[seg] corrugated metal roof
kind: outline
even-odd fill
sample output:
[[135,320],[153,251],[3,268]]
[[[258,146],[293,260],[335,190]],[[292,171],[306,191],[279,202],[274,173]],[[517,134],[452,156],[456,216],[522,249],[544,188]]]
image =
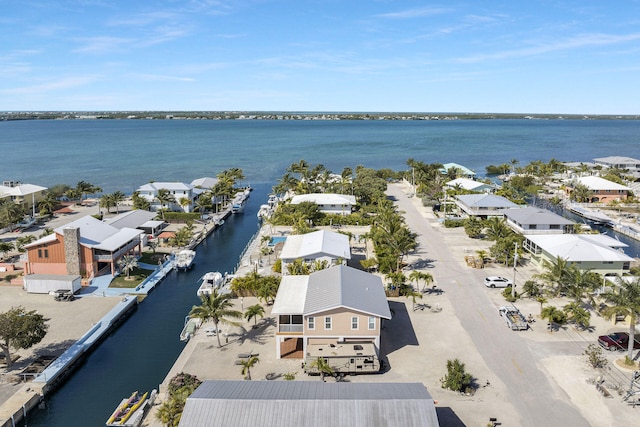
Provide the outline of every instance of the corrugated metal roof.
[[291,259],[317,257],[325,255],[337,258],[351,259],[349,237],[346,235],[325,230],[320,230],[315,232],[299,235],[291,235],[287,237],[280,254],[280,258],[285,259]]
[[513,208],[518,207],[518,205],[501,196],[492,195],[488,194],[471,194],[467,195],[457,195],[456,198],[461,202],[467,206],[475,208],[483,207],[492,208]]
[[179,426],[199,427],[210,426],[261,426],[298,427],[302,425],[325,426],[374,427],[379,426],[434,427],[439,425],[433,400],[426,388],[421,383],[327,383],[319,381],[206,381],[188,398]]
[[118,215],[105,221],[104,222],[117,228],[120,229],[127,227],[128,228],[135,228],[139,227],[146,222],[154,219],[157,215],[157,213],[138,209],[130,211],[124,212]]
[[601,262],[604,261],[620,261],[624,262],[633,260],[634,259],[617,250],[607,245],[607,242],[614,244],[615,240],[602,235],[600,239],[594,239],[585,235],[563,234],[561,235],[537,235],[527,236],[527,240],[531,241],[554,257],[560,257],[570,262],[589,261]]
[[305,316],[339,307],[345,307],[384,318],[390,319],[391,315],[381,278],[377,276],[344,265],[340,265],[312,273],[309,278],[304,310]]
[[577,182],[585,186],[590,190],[596,191],[609,190],[630,190],[630,188],[626,186],[598,177],[594,176],[587,176],[585,177],[580,177],[576,178]]
[[529,225],[533,224],[540,225],[568,225],[573,224],[573,222],[548,210],[536,207],[523,207],[521,208],[517,208],[504,210],[503,213],[506,217],[520,224],[524,224]]

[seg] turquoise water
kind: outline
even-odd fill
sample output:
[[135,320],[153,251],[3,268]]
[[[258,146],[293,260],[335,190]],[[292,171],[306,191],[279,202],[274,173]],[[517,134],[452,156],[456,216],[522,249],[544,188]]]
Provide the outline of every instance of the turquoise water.
[[248,183],[274,183],[289,165],[302,159],[312,164],[321,164],[338,174],[346,166],[354,168],[359,165],[375,168],[407,169],[406,162],[410,157],[425,162],[460,163],[483,175],[485,166],[517,159],[523,165],[533,160],[590,161],[594,158],[615,155],[640,158],[640,121],[615,120],[513,120],[417,121],[285,121],[263,120],[55,120],[0,122],[0,174],[3,180],[17,180],[48,186],[60,183],[74,184],[82,179],[100,186],[106,192],[118,190],[129,193],[148,181],[168,180],[189,181],[202,176],[214,176],[222,170],[232,167],[243,168]]
[[254,189],[244,215],[234,215],[199,247],[194,270],[170,275],[144,302],[129,320],[107,337],[58,391],[48,398],[46,407],[27,418],[30,426],[71,426],[102,425],[118,402],[134,390],[150,390],[160,383],[184,346],[178,339],[184,316],[197,301],[195,294],[201,277],[207,270],[232,271],[238,256],[258,226],[256,215],[259,205],[265,202],[270,188],[290,164],[304,159],[313,164],[321,163],[334,172],[359,165],[375,168],[406,169],[406,161],[410,158],[426,162],[456,162],[476,170],[482,176],[485,165],[505,163],[517,158],[522,165],[534,160],[590,161],[594,158],[615,155],[640,158],[640,121],[487,120],[441,121],[168,121],[89,120],[85,121],[44,121],[0,122],[0,177],[4,180],[17,180],[48,186],[85,180],[102,187],[105,192],[119,190],[129,193],[142,184],[154,180],[174,180],[187,181],[204,176],[214,176],[223,169],[241,167]]
[[271,237],[270,242],[269,240],[268,246],[274,246],[277,244],[286,240],[286,236],[273,236],[275,237]]

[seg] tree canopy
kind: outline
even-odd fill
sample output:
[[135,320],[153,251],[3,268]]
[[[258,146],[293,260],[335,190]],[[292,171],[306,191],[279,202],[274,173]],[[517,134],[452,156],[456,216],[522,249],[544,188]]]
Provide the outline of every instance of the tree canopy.
[[8,369],[10,369],[13,363],[11,353],[11,349],[27,349],[40,342],[45,336],[49,326],[44,316],[35,311],[27,311],[23,306],[18,306],[0,314],[0,348],[3,351]]

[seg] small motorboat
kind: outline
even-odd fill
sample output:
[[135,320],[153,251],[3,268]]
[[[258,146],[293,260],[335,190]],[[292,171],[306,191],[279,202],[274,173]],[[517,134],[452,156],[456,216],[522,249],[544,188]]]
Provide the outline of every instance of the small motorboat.
[[202,277],[202,281],[197,293],[198,298],[203,295],[210,295],[214,289],[220,289],[224,283],[224,279],[223,275],[219,272],[208,272]]
[[184,249],[179,252],[176,257],[175,266],[178,270],[182,270],[186,271],[192,267],[196,252],[188,249]]

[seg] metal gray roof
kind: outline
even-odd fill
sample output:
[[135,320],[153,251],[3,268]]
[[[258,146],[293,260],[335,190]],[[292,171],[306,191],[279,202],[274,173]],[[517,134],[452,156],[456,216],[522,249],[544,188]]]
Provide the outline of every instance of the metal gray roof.
[[326,230],[320,230],[315,232],[299,235],[291,235],[287,237],[279,257],[283,259],[291,259],[327,256],[338,258],[351,259],[349,239],[347,235]]
[[518,205],[501,196],[492,195],[488,194],[470,194],[468,195],[457,195],[456,198],[467,206],[475,208],[483,207],[492,208],[513,208],[518,207]]
[[145,223],[149,221],[154,219],[158,213],[137,209],[125,212],[124,212],[112,218],[105,220],[104,222],[115,227],[119,229],[125,228],[137,228],[141,226]]
[[568,225],[573,224],[573,222],[563,217],[545,209],[534,207],[524,207],[522,208],[517,208],[504,210],[503,213],[506,217],[517,223],[531,225],[529,224],[554,225]]
[[304,314],[308,315],[325,311],[340,307],[347,307],[365,313],[378,316],[390,320],[391,316],[381,277],[343,265],[339,265],[327,269],[316,271],[309,276],[304,309]]
[[205,381],[187,400],[179,426],[183,427],[226,426],[260,426],[297,427],[304,425],[335,427],[343,426],[356,427],[396,426],[411,427],[434,427],[439,425],[433,400],[422,383],[334,383],[318,381]]

